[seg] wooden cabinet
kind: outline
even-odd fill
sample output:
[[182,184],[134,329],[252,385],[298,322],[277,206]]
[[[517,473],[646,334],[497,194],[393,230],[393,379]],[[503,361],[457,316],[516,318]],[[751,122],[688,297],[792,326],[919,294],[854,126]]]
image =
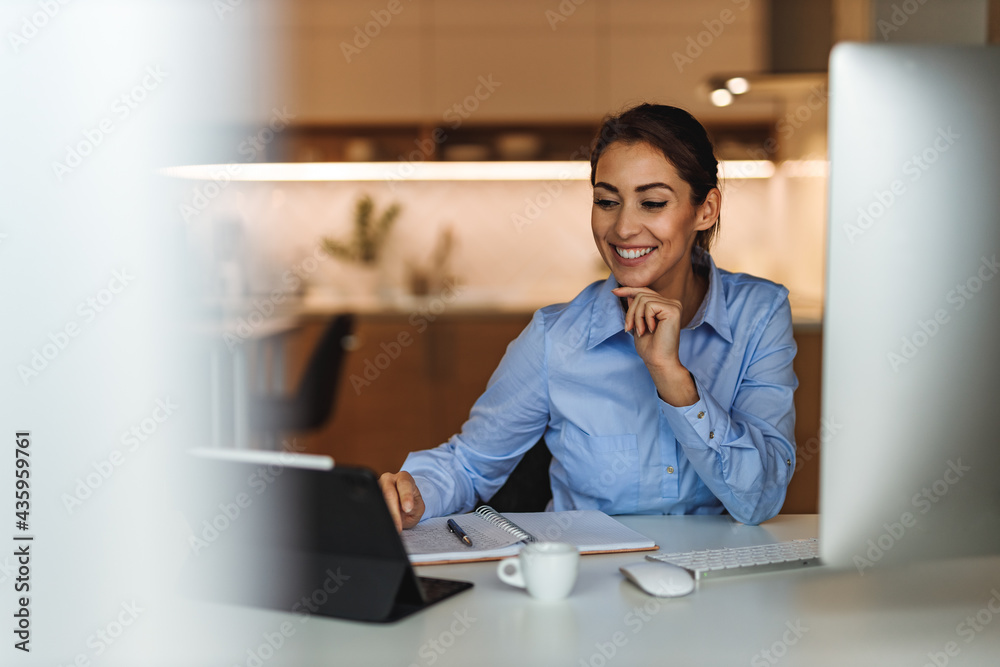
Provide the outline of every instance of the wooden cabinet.
[[[273,86],[259,85],[260,108],[266,113],[276,104],[294,109],[297,125],[466,121],[473,123],[548,122],[593,122],[608,112],[647,98],[686,107],[702,119],[772,119],[773,101],[744,100],[738,109],[722,110],[710,104],[703,89],[704,78],[722,72],[754,72],[766,65],[766,8],[757,3],[726,0],[598,0],[539,3],[532,0],[509,0],[503,3],[471,3],[466,0],[437,0],[423,3],[404,0],[364,3],[341,0],[287,0],[262,5],[255,20],[264,41],[260,50],[268,55],[255,65],[273,79]],[[499,83],[484,88],[482,79]]]
[[[321,431],[296,437],[306,451],[332,455],[338,463],[369,466],[378,473],[397,470],[409,451],[437,446],[459,430],[509,344],[530,321],[530,314],[445,314],[431,321],[423,315],[362,316],[358,320],[355,349],[350,352],[341,381],[334,418]],[[818,327],[797,329],[796,338],[799,348],[795,366],[800,385],[796,395],[798,463],[783,511],[790,513],[812,513],[817,511],[819,472],[821,334]],[[289,369],[293,378],[297,377],[323,323],[308,326],[289,352]]]
[[796,342],[798,346],[794,367],[799,383],[795,396],[796,420],[795,434],[797,450],[796,470],[789,486],[782,512],[791,514],[818,513],[821,421],[820,417],[821,399],[822,333],[819,325],[798,328],[795,333]]

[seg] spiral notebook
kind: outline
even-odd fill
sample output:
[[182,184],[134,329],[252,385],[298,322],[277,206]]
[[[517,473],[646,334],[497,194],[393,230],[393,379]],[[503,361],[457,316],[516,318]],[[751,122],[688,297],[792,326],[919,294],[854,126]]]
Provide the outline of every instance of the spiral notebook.
[[[554,541],[567,542],[577,545],[582,554],[653,550],[657,548],[651,539],[627,527],[601,511],[593,510],[579,510],[559,512],[510,513],[502,514],[484,504],[473,513],[428,519],[402,533],[403,542],[412,563],[417,565],[490,560],[516,555],[525,544],[534,541]],[[472,540],[473,546],[467,546],[448,529],[447,522],[449,518],[454,519]]]

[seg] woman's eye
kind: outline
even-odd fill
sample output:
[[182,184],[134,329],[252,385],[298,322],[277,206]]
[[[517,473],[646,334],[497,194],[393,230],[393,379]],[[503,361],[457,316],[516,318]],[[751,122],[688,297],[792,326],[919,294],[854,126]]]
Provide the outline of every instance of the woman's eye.
[[612,208],[619,203],[613,200],[603,199],[595,199],[594,204],[603,209],[608,209]]
[[667,201],[648,201],[641,203],[644,208],[654,209],[658,209],[662,208],[666,205]]

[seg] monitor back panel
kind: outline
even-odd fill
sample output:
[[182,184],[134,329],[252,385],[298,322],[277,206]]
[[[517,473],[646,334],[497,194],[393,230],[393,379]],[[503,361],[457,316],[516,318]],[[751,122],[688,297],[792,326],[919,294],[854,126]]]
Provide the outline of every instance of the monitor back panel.
[[1000,49],[984,47],[925,47],[847,44],[836,47],[831,58],[830,158],[831,167],[826,298],[824,317],[823,416],[834,435],[823,442],[820,529],[822,558],[832,565],[860,569],[906,560],[1000,552],[1000,232]]

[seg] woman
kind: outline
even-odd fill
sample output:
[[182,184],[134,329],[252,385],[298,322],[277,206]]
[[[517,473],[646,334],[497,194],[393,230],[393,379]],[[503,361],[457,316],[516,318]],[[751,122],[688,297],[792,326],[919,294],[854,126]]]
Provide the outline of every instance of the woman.
[[612,275],[587,287],[572,302],[542,308],[510,347],[460,432],[438,448],[410,454],[399,473],[384,473],[379,482],[398,529],[411,527],[424,517],[466,512],[498,490],[522,455],[543,436],[553,456],[550,472],[554,510],[599,509],[611,514],[717,514],[727,510],[736,520],[754,525],[778,514],[795,464],[793,392],[798,385],[791,365],[796,351],[787,289],[768,281],[717,269],[708,252],[719,226],[721,196],[717,181],[717,162],[705,130],[689,113],[673,107],[643,104],[605,121],[591,155],[593,193],[592,228],[595,242]]

